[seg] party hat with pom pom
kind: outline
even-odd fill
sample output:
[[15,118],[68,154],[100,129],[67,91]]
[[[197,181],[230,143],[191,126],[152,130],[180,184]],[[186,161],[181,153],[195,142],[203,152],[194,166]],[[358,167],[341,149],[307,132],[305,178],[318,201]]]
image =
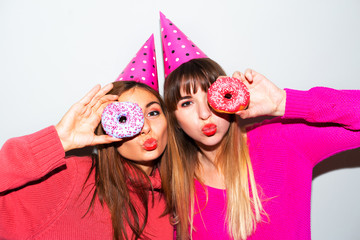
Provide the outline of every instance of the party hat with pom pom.
[[154,39],[153,33],[150,37],[143,45],[136,54],[135,56],[124,69],[116,80],[117,81],[133,81],[145,83],[157,91],[158,91],[158,79],[157,72],[156,57]]
[[160,11],[160,18],[161,34],[163,53],[164,68],[165,78],[174,70],[182,64],[196,58],[207,58],[206,54],[205,54],[177,27]]

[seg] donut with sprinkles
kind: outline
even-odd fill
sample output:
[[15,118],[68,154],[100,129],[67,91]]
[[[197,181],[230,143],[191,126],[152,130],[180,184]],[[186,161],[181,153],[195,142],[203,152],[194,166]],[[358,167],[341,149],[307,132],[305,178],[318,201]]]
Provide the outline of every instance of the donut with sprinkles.
[[220,112],[229,113],[234,113],[244,109],[248,106],[250,98],[249,92],[245,84],[240,81],[239,79],[230,77],[219,77],[210,87],[208,90],[207,97],[209,105],[216,111]]
[[129,102],[115,102],[108,105],[104,110],[102,114],[101,120],[102,126],[105,132],[110,136],[117,138],[122,138],[131,137],[137,135],[141,130],[144,124],[144,117],[143,112],[139,105],[135,103]]

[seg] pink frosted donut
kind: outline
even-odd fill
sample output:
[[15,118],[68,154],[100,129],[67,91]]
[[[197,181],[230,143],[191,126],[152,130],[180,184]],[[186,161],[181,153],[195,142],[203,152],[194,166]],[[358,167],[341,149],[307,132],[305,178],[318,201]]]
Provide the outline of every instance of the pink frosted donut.
[[130,137],[138,134],[141,130],[144,124],[144,116],[142,110],[138,104],[130,102],[115,102],[108,105],[105,109],[102,114],[101,121],[103,128],[107,134],[113,137],[120,138]]
[[234,113],[241,110],[245,109],[249,103],[250,95],[248,90],[245,84],[240,81],[239,79],[230,77],[219,77],[210,87],[208,90],[207,98],[210,105],[215,111],[227,113]]

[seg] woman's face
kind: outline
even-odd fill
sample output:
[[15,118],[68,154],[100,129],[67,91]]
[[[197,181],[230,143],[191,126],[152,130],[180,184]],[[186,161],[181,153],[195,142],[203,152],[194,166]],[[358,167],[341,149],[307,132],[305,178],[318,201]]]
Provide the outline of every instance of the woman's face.
[[175,111],[175,115],[180,126],[186,134],[192,138],[198,144],[200,148],[205,147],[211,147],[215,146],[220,143],[222,139],[228,130],[230,125],[229,118],[230,118],[229,114],[219,113],[210,108],[207,101],[207,93],[200,89],[196,93],[186,94],[186,92],[182,90],[181,92],[181,98],[177,105],[177,110]]
[[159,99],[151,93],[141,88],[136,87],[125,92],[118,98],[118,102],[133,102],[138,104],[142,108],[144,115],[144,125],[140,133],[134,137],[122,141],[117,149],[121,156],[135,162],[146,172],[152,168],[153,163],[152,161],[158,158],[163,153],[167,143],[167,121],[160,104]]

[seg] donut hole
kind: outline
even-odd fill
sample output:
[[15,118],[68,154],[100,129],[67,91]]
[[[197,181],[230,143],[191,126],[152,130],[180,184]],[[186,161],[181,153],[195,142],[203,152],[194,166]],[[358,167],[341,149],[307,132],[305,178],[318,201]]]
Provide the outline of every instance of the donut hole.
[[126,116],[120,116],[119,119],[118,119],[120,123],[126,123],[127,119]]
[[229,99],[233,98],[232,97],[232,94],[228,93],[227,92],[224,96],[224,98]]

